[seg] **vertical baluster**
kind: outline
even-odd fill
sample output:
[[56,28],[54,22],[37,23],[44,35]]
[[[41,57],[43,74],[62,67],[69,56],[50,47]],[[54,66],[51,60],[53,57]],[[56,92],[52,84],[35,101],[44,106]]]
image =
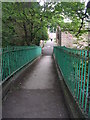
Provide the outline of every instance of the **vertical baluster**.
[[[80,84],[80,80],[81,68],[80,70],[81,64],[81,59],[79,57],[79,70],[78,77],[79,75],[78,80],[78,88],[77,97],[78,100],[79,96],[80,88],[79,90]],[[81,55],[81,49],[80,51],[80,57]]]
[[74,83],[74,96],[76,91],[75,85],[76,87],[75,75],[75,71],[76,73],[75,68],[75,49],[73,53],[74,53],[73,63],[74,75],[73,73]]
[[[75,57],[75,97],[77,93],[77,60],[76,56]],[[78,51],[75,51],[75,55],[76,55],[77,52]]]
[[[85,104],[85,111],[86,113],[87,105],[88,94],[89,84],[89,67],[88,68],[88,75],[87,82],[86,91]],[[89,64],[88,62],[88,67],[89,65]]]
[[7,52],[8,56],[7,60],[8,58],[8,65],[9,77],[10,75],[10,56],[9,47],[8,49],[8,54]]
[[82,88],[83,76],[83,50],[82,52],[82,69],[81,74],[81,78],[80,91],[80,95],[79,100],[79,104],[81,104],[81,100],[82,92]]
[[[74,68],[76,68],[75,72],[76,70],[75,74],[76,86],[76,94],[75,95],[77,99],[77,97],[78,85],[78,58],[76,58],[76,67]],[[77,56],[78,55],[78,51],[76,51]]]
[[[83,88],[82,101],[82,107],[83,109],[84,100],[85,90],[85,86],[86,74],[86,60],[85,61],[84,70],[84,79]],[[85,51],[85,59],[86,59],[87,56],[87,51]]]
[[89,101],[89,107],[88,105],[89,109],[88,116],[90,120],[90,51],[88,51],[88,75],[89,83],[88,81],[89,85],[88,88],[89,88],[88,93],[89,97],[88,95]]

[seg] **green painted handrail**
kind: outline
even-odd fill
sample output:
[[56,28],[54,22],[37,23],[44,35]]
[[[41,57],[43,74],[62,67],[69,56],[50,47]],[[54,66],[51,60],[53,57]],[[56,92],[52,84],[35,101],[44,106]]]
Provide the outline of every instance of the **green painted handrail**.
[[0,59],[2,54],[2,61],[1,59],[2,63],[2,67],[0,77],[2,73],[2,79],[1,83],[2,83],[9,77],[24,66],[25,65],[33,60],[41,54],[41,47],[37,46],[16,46],[12,47],[7,47],[3,49],[2,48],[2,53],[0,55]]
[[61,71],[64,78],[66,84],[70,91],[74,97],[80,108],[85,115],[89,115],[87,116],[90,117],[90,51],[84,50],[77,50],[64,47],[56,46],[54,48],[54,55],[57,63]]

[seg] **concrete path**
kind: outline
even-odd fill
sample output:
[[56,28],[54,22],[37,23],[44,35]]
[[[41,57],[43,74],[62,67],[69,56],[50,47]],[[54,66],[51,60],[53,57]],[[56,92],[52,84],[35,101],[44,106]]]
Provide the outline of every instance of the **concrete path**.
[[53,51],[53,46],[56,46],[57,45],[54,41],[48,40],[44,46],[43,50],[43,54],[48,56],[52,55]]
[[65,99],[64,101],[63,93],[61,89],[58,76],[53,58],[51,57],[53,56],[41,56],[41,57],[24,71],[22,75],[17,78],[17,80],[20,80],[19,84],[17,84],[13,87],[12,91],[10,91],[7,97],[3,103],[3,118],[69,118],[69,114],[67,108],[65,104]]

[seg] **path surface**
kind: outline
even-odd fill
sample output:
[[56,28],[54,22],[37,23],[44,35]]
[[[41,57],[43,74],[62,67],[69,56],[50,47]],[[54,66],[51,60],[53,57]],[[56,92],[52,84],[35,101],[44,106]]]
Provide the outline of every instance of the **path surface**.
[[25,70],[23,74],[18,78],[21,82],[13,88],[13,89],[8,95],[6,99],[3,103],[3,118],[68,118],[69,116],[65,103],[62,90],[61,89],[57,72],[55,66],[54,60],[53,60],[52,56],[44,56],[44,55],[40,58]]
[[48,40],[44,46],[43,51],[44,56],[45,55],[48,56],[52,55],[53,51],[53,46],[54,46],[58,45],[53,41],[49,40],[49,42]]

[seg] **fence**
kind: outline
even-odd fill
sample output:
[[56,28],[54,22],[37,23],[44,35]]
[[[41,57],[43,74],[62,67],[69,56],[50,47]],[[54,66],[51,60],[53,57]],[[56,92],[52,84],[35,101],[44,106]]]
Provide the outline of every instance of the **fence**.
[[1,60],[2,62],[2,67],[0,77],[2,73],[2,79],[1,83],[3,82],[9,77],[25,65],[30,62],[41,54],[41,47],[35,46],[30,46],[32,47],[28,46],[17,46],[15,47],[7,47],[3,49],[2,48],[2,53],[3,54],[1,54],[0,53],[0,57],[1,59],[1,55],[2,55],[2,60]]
[[80,108],[84,114],[89,116],[90,118],[90,80],[89,82],[90,76],[90,52],[85,50],[77,50],[64,47],[62,47],[56,46],[58,47],[54,47],[54,53],[56,61],[61,71],[64,78],[66,84],[70,91],[74,97]]

